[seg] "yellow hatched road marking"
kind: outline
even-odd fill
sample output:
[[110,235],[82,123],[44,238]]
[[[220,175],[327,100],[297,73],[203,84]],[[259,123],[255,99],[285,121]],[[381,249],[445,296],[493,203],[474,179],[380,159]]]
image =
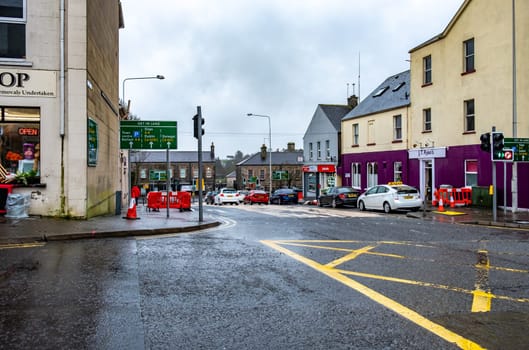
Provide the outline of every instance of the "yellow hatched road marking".
[[354,259],[360,255],[364,254],[377,247],[377,245],[370,245],[372,246],[367,246],[363,248],[356,250],[355,250],[348,254],[340,258],[326,264],[325,266],[331,267],[335,267],[343,263]]
[[428,319],[414,311],[379,293],[356,281],[345,276],[337,270],[332,267],[326,266],[291,251],[281,246],[277,243],[272,241],[265,240],[260,242],[298,261],[303,263],[316,270],[336,280],[361,293],[376,302],[397,313],[403,317],[451,343],[457,344],[461,349],[472,350],[485,349],[478,344],[467,339]]

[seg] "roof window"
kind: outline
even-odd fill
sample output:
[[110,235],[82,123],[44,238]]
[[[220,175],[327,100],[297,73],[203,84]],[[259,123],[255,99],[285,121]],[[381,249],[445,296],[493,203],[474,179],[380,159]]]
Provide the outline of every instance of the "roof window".
[[401,87],[405,85],[405,82],[401,82],[391,90],[394,92],[398,91]]
[[389,87],[390,86],[386,86],[384,87],[379,89],[373,96],[374,97],[378,97],[382,95]]

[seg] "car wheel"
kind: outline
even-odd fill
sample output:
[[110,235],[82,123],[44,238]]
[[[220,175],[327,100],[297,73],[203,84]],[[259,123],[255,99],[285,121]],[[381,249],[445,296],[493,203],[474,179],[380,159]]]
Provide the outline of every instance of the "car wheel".
[[391,211],[391,207],[389,203],[387,202],[386,201],[383,205],[383,209],[385,213],[390,213]]
[[318,199],[318,205],[319,207],[323,207],[323,203]]
[[358,209],[359,207],[360,211],[364,211],[366,210],[365,205],[363,201],[360,201],[358,204]]
[[336,199],[333,198],[333,199],[331,204],[332,208],[336,208],[337,206]]

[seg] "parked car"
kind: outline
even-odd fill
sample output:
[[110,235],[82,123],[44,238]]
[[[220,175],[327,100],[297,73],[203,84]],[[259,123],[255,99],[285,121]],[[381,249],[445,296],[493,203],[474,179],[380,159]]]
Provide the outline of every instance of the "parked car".
[[273,204],[297,204],[298,202],[298,195],[296,190],[290,189],[279,189],[275,191],[274,191],[270,199],[270,203]]
[[222,205],[227,203],[234,204],[239,204],[239,195],[235,189],[231,188],[222,188],[216,195],[214,200],[214,204],[217,205]]
[[215,200],[215,197],[218,192],[216,191],[210,191],[206,193],[205,199],[205,203],[213,205]]
[[330,206],[334,208],[346,205],[357,206],[357,201],[360,194],[359,190],[348,187],[331,187],[323,194],[319,196],[318,200],[318,204],[320,207],[325,206]]
[[371,187],[364,193],[359,196],[358,201],[358,206],[361,211],[368,209],[383,210],[386,214],[394,210],[406,209],[415,211],[419,210],[422,205],[422,201],[418,189],[404,184],[390,184],[386,185],[379,185]]
[[269,200],[269,196],[267,192],[260,190],[252,190],[245,196],[244,200],[244,204],[248,204],[252,205],[255,203],[260,204],[265,203],[263,204],[268,204]]
[[239,202],[242,203],[243,203],[244,199],[248,193],[250,191],[242,190],[238,190],[237,192],[239,196]]

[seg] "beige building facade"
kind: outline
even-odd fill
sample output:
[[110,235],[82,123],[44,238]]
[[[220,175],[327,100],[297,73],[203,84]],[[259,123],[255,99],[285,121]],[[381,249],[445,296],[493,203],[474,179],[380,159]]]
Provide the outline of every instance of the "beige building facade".
[[10,175],[33,172],[32,183],[26,184],[17,179],[8,182],[13,192],[30,195],[29,215],[85,218],[114,212],[118,204],[117,197],[120,190],[119,123],[119,77],[119,30],[123,25],[120,2],[116,0],[55,0],[37,1],[19,0],[10,2],[0,15],[0,27],[7,42],[0,48],[0,126],[1,130],[0,159],[2,165]]

